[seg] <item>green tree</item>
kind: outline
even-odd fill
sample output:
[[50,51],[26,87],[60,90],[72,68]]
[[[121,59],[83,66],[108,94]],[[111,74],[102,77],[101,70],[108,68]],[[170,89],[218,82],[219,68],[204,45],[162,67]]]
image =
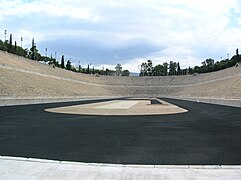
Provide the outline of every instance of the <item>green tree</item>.
[[235,65],[238,63],[236,62],[241,62],[241,56],[239,55],[239,51],[240,50],[236,49],[236,55],[231,58],[231,60],[230,65],[233,66],[231,65]]
[[12,34],[10,34],[9,45],[9,47],[8,52],[12,52]]
[[194,73],[200,73],[200,67],[199,66],[195,66],[194,69]]
[[207,59],[203,62],[202,63],[203,66],[200,68],[200,72],[204,73],[207,72],[213,71],[214,67],[213,64],[214,66],[214,60],[210,58],[208,59]]
[[153,75],[156,76],[161,76],[163,71],[164,66],[159,64],[155,66],[153,70]]
[[203,61],[202,64],[202,66],[206,66],[206,61]]
[[172,61],[170,61],[169,68],[169,75],[176,75],[177,63]]
[[150,76],[153,74],[153,64],[151,60],[149,59],[147,62],[147,75]]
[[0,50],[7,51],[8,50],[7,43],[8,45],[7,41],[3,42],[1,39],[0,42]]
[[[194,69],[189,66],[188,70],[188,74],[193,74],[194,73]],[[184,75],[186,75],[185,73]]]
[[159,64],[154,67],[153,66],[152,61],[150,60],[146,61],[148,62],[143,62],[141,65],[141,70],[139,75],[142,76],[166,76],[168,72],[168,63],[164,62],[163,65]]
[[107,67],[106,72],[105,74],[107,75],[111,75],[109,74],[111,73],[109,69]]
[[210,67],[214,64],[214,60],[210,58],[208,59],[206,59],[206,63],[209,69],[210,69]]
[[130,74],[129,70],[123,70],[122,75],[123,76],[129,76]]
[[163,75],[166,76],[168,75],[168,67],[170,65],[166,62],[163,63],[164,68],[163,71]]
[[179,62],[177,64],[177,71],[178,75],[181,75],[181,70]]
[[89,64],[88,64],[86,72],[88,74],[90,74],[90,69]]
[[148,62],[143,62],[140,67],[140,74],[138,75],[143,76],[152,76],[153,74],[153,69],[154,69],[152,61],[150,59],[148,60],[146,61]]
[[71,61],[69,59],[66,64],[66,68],[67,70],[71,70]]
[[14,47],[14,51],[13,51],[16,55],[17,49],[17,42],[15,41]]
[[115,68],[116,72],[116,76],[121,76],[122,72],[122,68],[121,64],[118,63]]
[[61,60],[61,68],[63,68],[64,70],[65,66],[64,59],[64,55],[62,55]]
[[147,74],[147,63],[145,62],[143,62],[140,67],[140,76],[146,76]]
[[163,65],[159,64],[158,65],[154,67],[153,71],[153,75],[156,76],[165,76],[167,72],[167,68],[168,64],[166,67],[163,63]]
[[30,49],[29,55],[30,59],[35,60],[41,60],[41,56],[38,52],[36,45],[35,41],[34,43],[34,37],[32,40],[32,47]]
[[33,60],[35,60],[35,53],[36,45],[35,47],[34,37],[32,40],[32,47],[30,48],[31,58]]
[[80,64],[78,69],[80,73],[82,68]]

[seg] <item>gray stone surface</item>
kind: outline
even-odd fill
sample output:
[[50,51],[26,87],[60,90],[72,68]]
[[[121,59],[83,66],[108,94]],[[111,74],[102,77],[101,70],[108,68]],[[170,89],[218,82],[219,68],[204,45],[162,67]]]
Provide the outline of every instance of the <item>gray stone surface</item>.
[[11,157],[6,157],[0,156],[0,179],[25,179],[29,180],[36,179],[48,179],[52,180],[67,179],[73,179],[94,180],[98,179],[111,180],[129,179],[132,180],[163,179],[167,180],[172,179],[179,179],[177,180],[188,179],[210,179],[214,180],[218,179],[233,179],[237,180],[241,179],[241,166],[187,166],[165,166],[157,165],[159,166],[150,165],[152,166],[138,165],[121,165],[103,164],[89,164],[85,163],[53,161],[38,159],[17,158]]
[[98,99],[115,98],[113,97],[108,97],[104,96],[102,97],[58,97],[54,98],[50,97],[45,97],[27,98],[0,98],[0,106],[8,106],[19,105],[36,104],[48,103],[65,102],[69,102],[80,101],[96,99],[96,100]]
[[[18,105],[37,104],[47,103],[64,102],[79,101],[97,99],[115,98],[119,98],[122,96],[108,97],[104,96],[102,97],[64,97],[66,98],[60,97],[53,98],[51,97],[46,97],[26,98],[0,98],[0,106],[7,106]],[[212,104],[222,105],[236,107],[241,107],[241,99],[231,99],[219,98],[199,97],[195,97],[177,96],[168,96],[168,98],[184,100],[190,101],[207,103]],[[158,95],[154,96],[157,97],[158,97]],[[142,98],[144,97],[143,95]]]
[[221,105],[236,107],[241,107],[241,99],[232,99],[220,98],[198,97],[193,97],[177,96],[169,96],[168,98],[184,100],[196,102],[200,102],[205,103]]

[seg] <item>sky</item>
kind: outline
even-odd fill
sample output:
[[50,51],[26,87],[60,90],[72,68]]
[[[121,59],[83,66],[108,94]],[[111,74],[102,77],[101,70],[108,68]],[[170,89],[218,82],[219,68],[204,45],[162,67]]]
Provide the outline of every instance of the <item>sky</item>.
[[13,34],[13,38],[20,46],[20,38],[23,37],[23,47],[30,48],[31,44],[31,39],[34,37],[37,47],[41,54],[45,56],[45,48],[48,48],[48,55],[57,53],[57,59],[60,59],[61,55],[65,55],[65,60],[71,59],[71,62],[76,65],[80,64],[84,67],[90,64],[96,68],[107,68],[114,69],[117,63],[121,64],[123,69],[127,69],[132,72],[139,72],[138,66],[146,60],[151,59],[154,65],[161,64],[164,62],[174,61],[179,62],[182,68],[193,67],[200,64],[207,58],[212,58],[219,61],[235,54],[236,49],[241,47],[241,1],[237,0],[123,0],[10,0],[0,0],[0,39],[4,40],[4,30],[7,30],[7,38],[9,38],[9,34]]

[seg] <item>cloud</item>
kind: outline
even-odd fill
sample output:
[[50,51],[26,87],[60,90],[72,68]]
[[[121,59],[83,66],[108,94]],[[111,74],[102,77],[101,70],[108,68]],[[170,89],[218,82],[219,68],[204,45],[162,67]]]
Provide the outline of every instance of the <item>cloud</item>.
[[139,63],[147,59],[153,59],[155,65],[164,61],[174,60],[179,61],[183,67],[198,65],[207,58],[211,57],[219,60],[221,56],[226,57],[227,53],[234,54],[235,49],[241,46],[241,42],[237,40],[241,38],[240,18],[241,8],[240,1],[236,0],[195,0],[171,0],[167,1],[161,0],[132,0],[128,1],[112,0],[97,0],[93,1],[75,0],[35,0],[31,1],[15,0],[10,1],[4,0],[0,0],[1,4],[0,9],[0,21],[2,25],[0,28],[1,33],[4,29],[8,29],[8,33],[12,33],[18,42],[23,35],[25,46],[29,46],[31,42],[32,37],[35,37],[38,47],[41,52],[47,47],[53,53],[63,54],[75,61],[82,61],[85,65],[92,61],[98,66],[109,64],[113,68],[117,61],[133,71],[138,71],[137,65],[133,63]]
[[[91,8],[85,7],[81,7],[79,3],[74,3],[74,1],[61,1],[42,0],[28,1],[14,0],[12,1],[2,0],[1,5],[1,10],[0,17],[3,18],[13,15],[20,17],[24,17],[33,14],[41,14],[50,16],[61,17],[67,16],[68,17],[78,19],[83,19],[94,20],[99,18],[93,13]],[[76,4],[77,6],[74,5]]]
[[[148,54],[158,51],[160,47],[153,44],[147,40],[143,39],[131,39],[131,40],[118,43],[112,43],[112,41],[118,41],[118,37],[112,36],[110,39],[109,34],[106,34],[107,37],[99,37],[99,39],[92,36],[76,36],[60,37],[57,39],[47,41],[43,41],[37,44],[39,48],[43,50],[47,47],[53,52],[58,50],[59,54],[64,54],[76,61],[80,61],[85,64],[91,63],[97,65],[106,64],[110,64],[125,63],[129,59],[146,56]],[[105,42],[101,42],[101,40],[105,39],[107,40]]]

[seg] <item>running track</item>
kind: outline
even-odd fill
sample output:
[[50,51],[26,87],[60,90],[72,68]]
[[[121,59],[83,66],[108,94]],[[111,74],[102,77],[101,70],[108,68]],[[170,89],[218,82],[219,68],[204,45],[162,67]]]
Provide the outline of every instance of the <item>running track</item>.
[[57,114],[45,112],[44,109],[57,107],[103,101],[104,100],[74,102],[31,105],[0,107],[0,155],[7,156],[27,157],[60,160],[84,162],[123,164],[149,164],[174,165],[241,165],[241,108],[230,107],[185,101],[169,99],[162,99],[189,110],[188,113],[172,115],[140,116],[96,116]]

